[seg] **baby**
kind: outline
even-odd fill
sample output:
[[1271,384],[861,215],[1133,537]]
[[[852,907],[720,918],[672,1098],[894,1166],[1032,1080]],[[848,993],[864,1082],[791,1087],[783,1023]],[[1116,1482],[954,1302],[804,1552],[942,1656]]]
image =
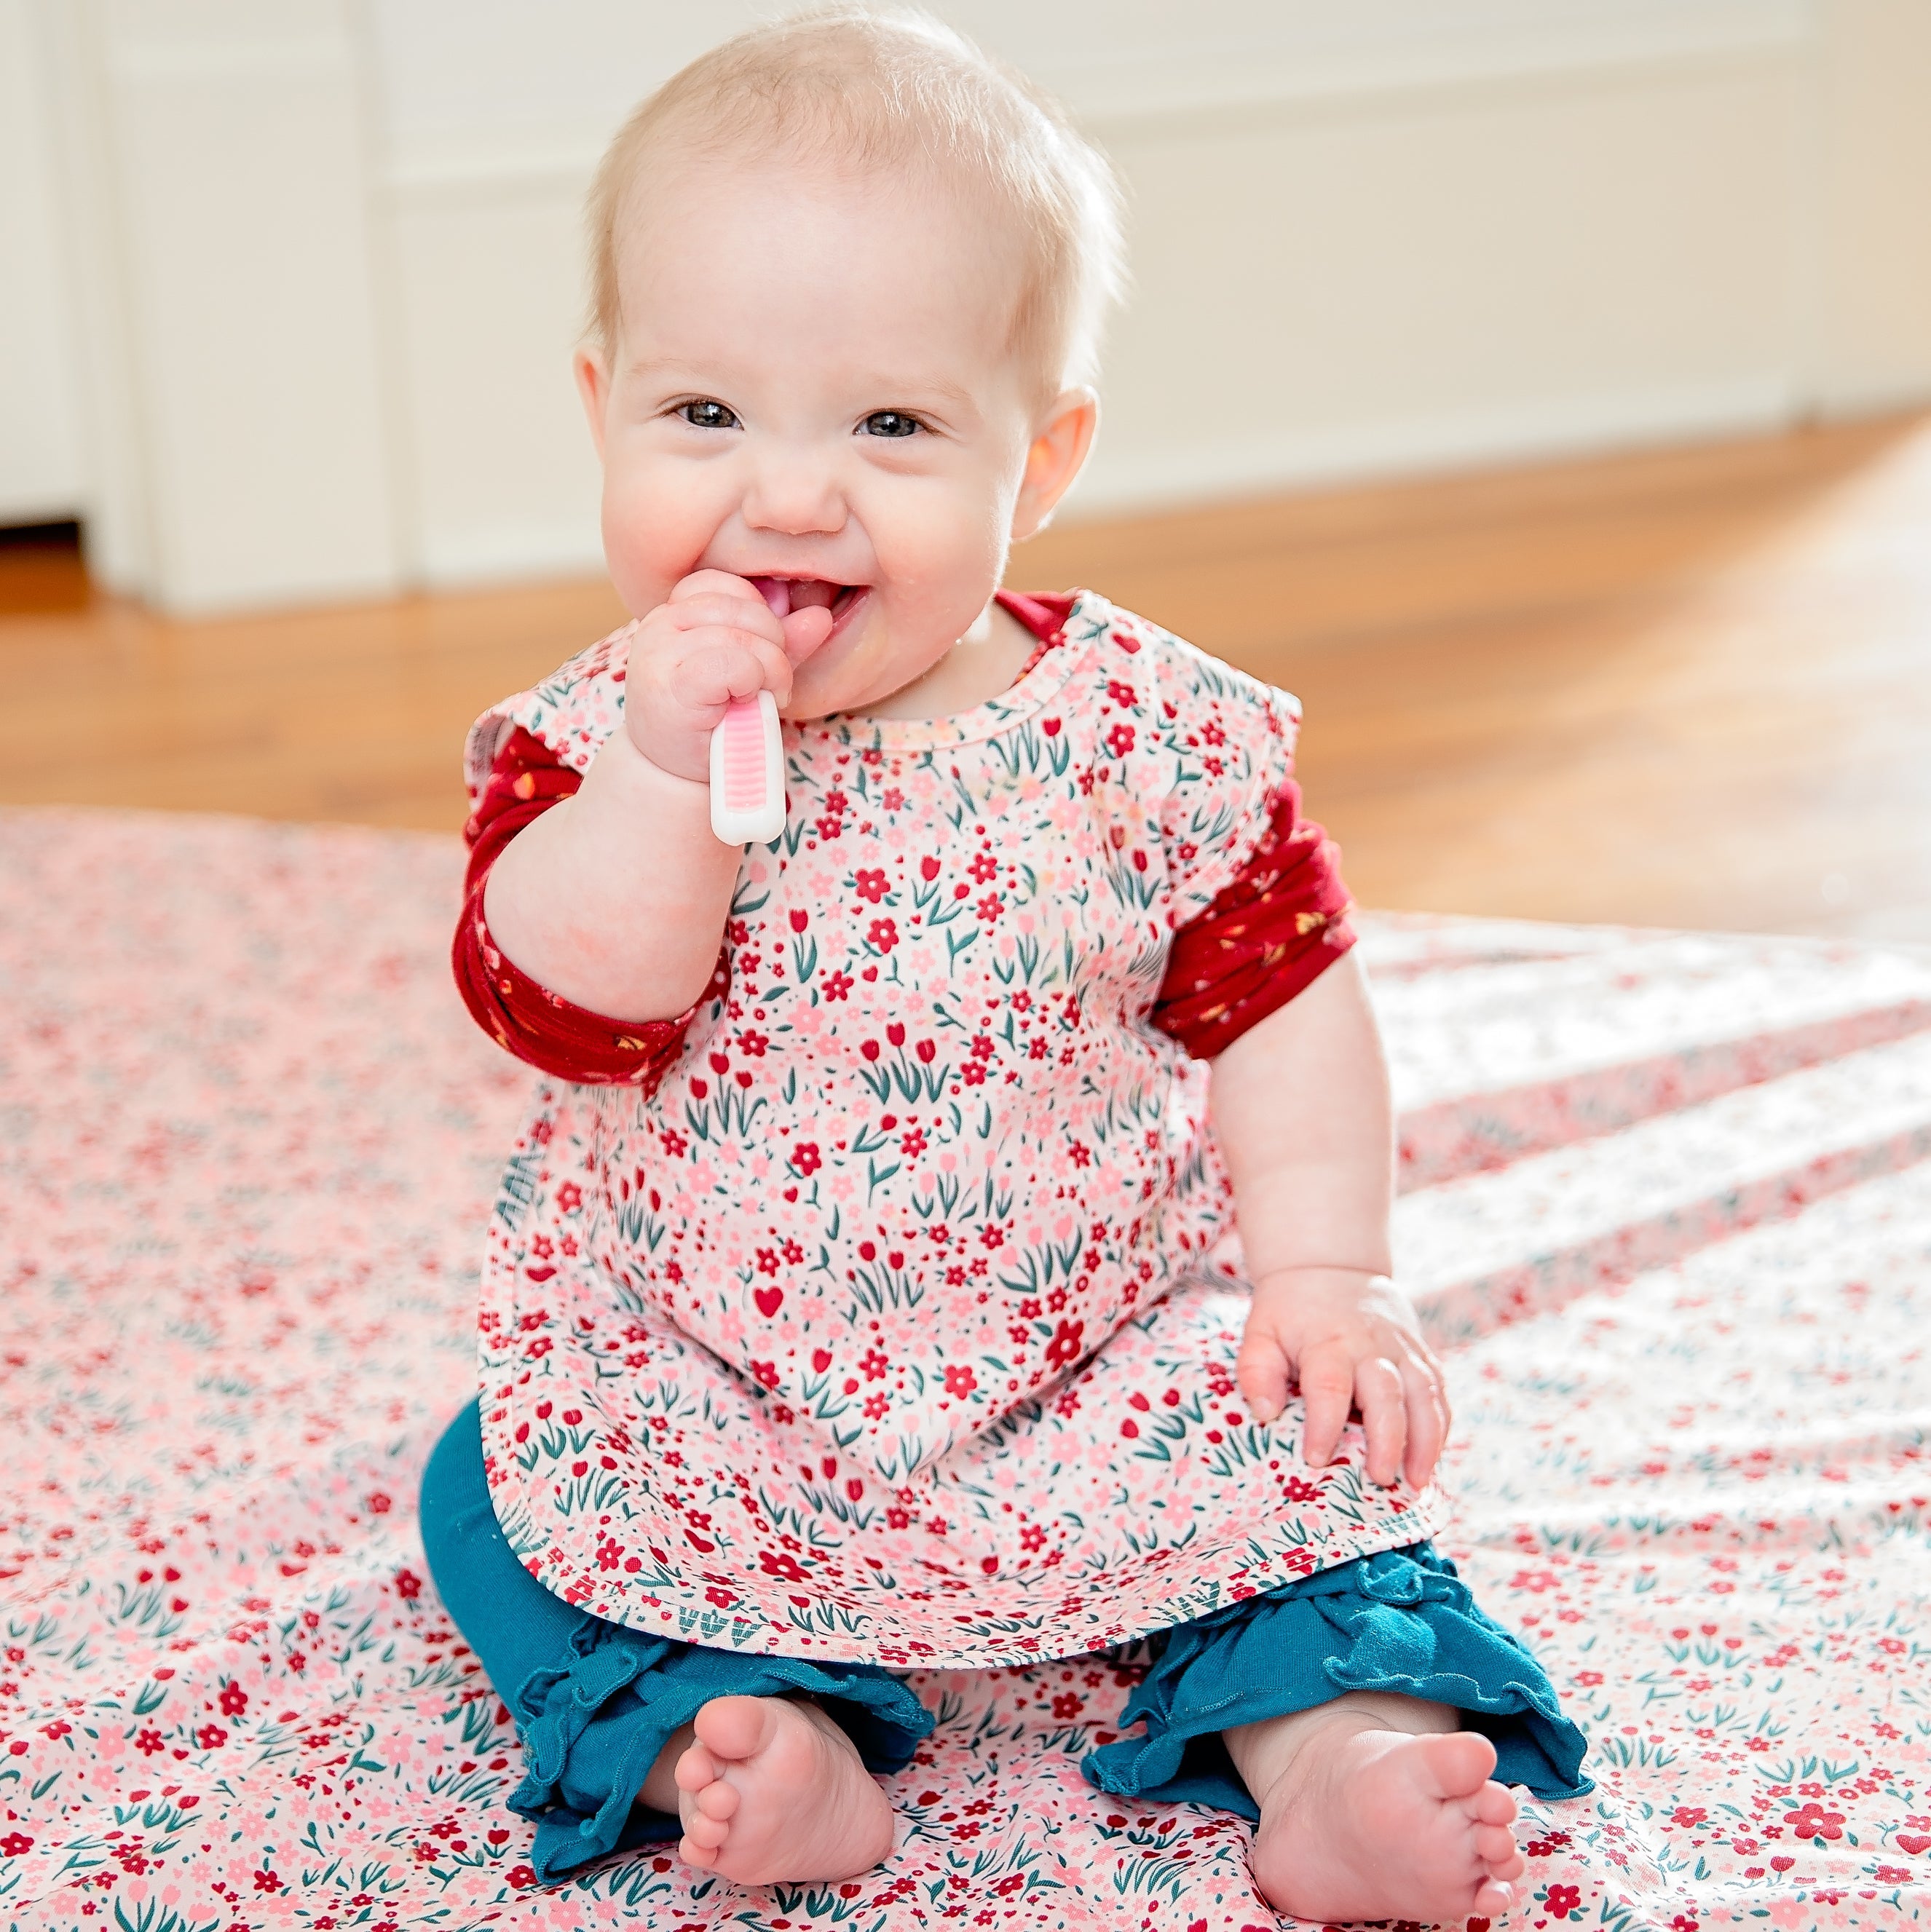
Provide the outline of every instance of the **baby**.
[[[472,872],[455,965],[473,1011],[505,1046],[546,1070],[494,1216],[480,1316],[480,1395],[438,1445],[423,1485],[425,1539],[444,1600],[517,1717],[542,1877],[623,1846],[674,1838],[685,1861],[746,1885],[847,1879],[890,1854],[894,1816],[882,1786],[933,1726],[908,1673],[1044,1662],[1146,1640],[1146,1675],[1085,1774],[1104,1791],[1228,1808],[1253,1820],[1255,1881],[1279,1910],[1320,1920],[1500,1914],[1524,1872],[1507,1781],[1574,1796],[1584,1744],[1527,1651],[1483,1614],[1426,1539],[1444,1515],[1431,1479],[1450,1424],[1440,1369],[1388,1270],[1392,1142],[1388,1084],[1330,844],[1296,814],[1293,702],[1085,590],[1060,597],[999,592],[1010,544],[1038,531],[1077,476],[1095,435],[1095,338],[1119,273],[1111,177],[1050,101],[923,16],[835,10],[752,30],[693,64],[644,104],[616,139],[592,196],[596,322],[577,374],[604,472],[602,530],[612,580],[636,621],[480,722],[470,741]],[[788,820],[770,845],[728,848],[710,830],[707,743],[729,700],[769,690],[785,722]]]

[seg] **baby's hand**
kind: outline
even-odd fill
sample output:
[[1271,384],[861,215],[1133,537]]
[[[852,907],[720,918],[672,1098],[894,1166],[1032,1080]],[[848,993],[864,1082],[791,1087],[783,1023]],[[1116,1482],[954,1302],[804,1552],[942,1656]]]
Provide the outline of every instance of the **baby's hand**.
[[1326,1466],[1332,1459],[1352,1406],[1359,1408],[1367,1438],[1368,1475],[1376,1484],[1392,1484],[1401,1473],[1417,1488],[1429,1480],[1447,1438],[1451,1419],[1439,1364],[1422,1336],[1412,1305],[1388,1277],[1361,1270],[1302,1267],[1274,1271],[1257,1282],[1236,1366],[1240,1390],[1257,1420],[1271,1422],[1285,1406],[1291,1378],[1298,1380],[1305,1405],[1302,1456],[1311,1466]]
[[665,602],[647,614],[632,642],[626,677],[626,723],[630,740],[644,756],[665,772],[699,782],[708,782],[710,737],[730,701],[769,688],[781,709],[790,697],[793,668],[821,644],[831,626],[830,611],[810,606],[779,618],[749,580],[719,570],[701,570],[680,580]]

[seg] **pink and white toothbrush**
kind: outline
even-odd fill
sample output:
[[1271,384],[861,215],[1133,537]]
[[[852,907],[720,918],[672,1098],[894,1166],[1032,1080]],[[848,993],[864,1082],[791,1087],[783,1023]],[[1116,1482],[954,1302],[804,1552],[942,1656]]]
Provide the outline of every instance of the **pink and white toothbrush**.
[[[768,842],[782,836],[786,817],[782,736],[775,700],[769,691],[760,691],[752,698],[732,700],[712,735],[710,752],[710,814],[714,836],[728,845]],[[750,579],[775,615],[782,620],[791,609],[790,585],[784,579],[755,578]]]
[[781,728],[774,698],[768,690],[761,690],[751,699],[732,700],[712,735],[710,748],[710,818],[715,836],[729,845],[769,842],[782,834],[786,815]]

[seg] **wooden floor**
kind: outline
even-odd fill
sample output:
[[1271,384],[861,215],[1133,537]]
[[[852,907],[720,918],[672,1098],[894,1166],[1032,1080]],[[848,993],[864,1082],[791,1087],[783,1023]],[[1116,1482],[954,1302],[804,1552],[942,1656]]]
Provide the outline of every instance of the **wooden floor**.
[[[1086,582],[1302,696],[1308,715],[1300,768],[1311,808],[1341,840],[1357,896],[1378,906],[1931,940],[1931,416],[1717,446],[1321,494],[1051,532],[1017,554],[1013,580],[1032,588]],[[0,550],[0,688],[14,724],[0,772],[0,801],[72,801],[453,828],[461,819],[457,753],[469,718],[619,620],[607,586],[573,583],[213,622],[171,623],[89,592],[71,559],[18,545]]]

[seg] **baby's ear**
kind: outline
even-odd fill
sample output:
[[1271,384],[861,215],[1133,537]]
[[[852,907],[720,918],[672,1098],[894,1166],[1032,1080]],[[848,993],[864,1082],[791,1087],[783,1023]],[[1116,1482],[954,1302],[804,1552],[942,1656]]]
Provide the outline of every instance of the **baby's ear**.
[[588,346],[579,347],[573,358],[573,373],[599,460],[603,458],[605,409],[608,398],[608,376],[602,353]]
[[1025,470],[1014,508],[1012,539],[1023,542],[1044,528],[1057,505],[1077,476],[1091,448],[1097,425],[1098,402],[1095,392],[1083,386],[1067,390],[1053,401],[1029,448]]

